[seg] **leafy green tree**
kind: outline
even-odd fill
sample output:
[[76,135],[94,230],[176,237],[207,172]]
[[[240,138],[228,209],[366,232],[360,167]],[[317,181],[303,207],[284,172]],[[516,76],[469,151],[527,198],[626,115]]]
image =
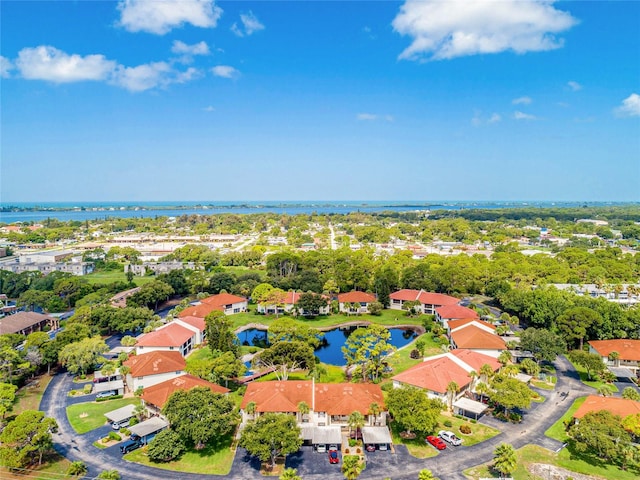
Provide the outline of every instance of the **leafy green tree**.
[[185,450],[185,446],[181,437],[176,431],[166,429],[160,432],[149,444],[148,450],[147,452],[150,459],[155,462],[166,462],[171,461],[179,457]]
[[528,408],[531,404],[534,392],[522,382],[512,377],[501,374],[494,376],[490,383],[491,391],[489,394],[490,399],[508,410],[515,408]]
[[34,462],[37,457],[39,466],[42,462],[42,458],[44,454],[53,450],[53,444],[52,433],[58,429],[55,419],[45,417],[44,412],[27,410],[20,414],[12,421],[7,424],[0,434],[0,463],[4,466],[10,468],[22,468]]
[[244,448],[252,455],[256,456],[263,462],[268,462],[271,467],[275,466],[277,457],[298,451],[303,442],[295,417],[286,414],[276,413],[266,413],[255,420],[247,424],[241,434],[239,445]]
[[626,416],[623,420],[622,423],[623,428],[633,436],[636,437],[640,437],[640,414],[634,414]]
[[206,331],[207,342],[211,351],[232,352],[237,358],[240,351],[236,336],[232,329],[232,322],[223,312],[217,311],[213,311],[205,317]]
[[539,376],[541,370],[539,365],[535,362],[529,358],[525,358],[520,364],[521,369],[527,374],[532,376],[536,378]]
[[297,469],[293,468],[286,468],[281,475],[280,474],[279,480],[302,480],[302,476],[301,478],[297,473]]
[[372,302],[368,304],[368,308],[369,314],[376,316],[377,316],[381,315],[383,308],[384,308],[382,303],[380,302]]
[[127,298],[127,306],[149,307],[156,311],[160,303],[170,298],[175,293],[172,287],[163,281],[155,280],[141,286],[139,291]]
[[625,387],[623,390],[622,394],[622,398],[631,400],[640,401],[640,393],[633,387]]
[[532,353],[538,362],[543,361],[553,362],[557,356],[566,351],[566,346],[563,340],[556,334],[547,330],[530,327],[525,330],[521,335],[520,345],[521,349]]
[[99,479],[106,480],[120,480],[121,478],[120,474],[117,470],[113,469],[115,470],[105,470],[100,473],[97,478]]
[[105,342],[99,337],[90,337],[78,342],[72,343],[64,347],[59,354],[59,359],[62,365],[68,369],[72,373],[76,373],[85,374],[93,368],[99,361],[102,357],[102,353],[107,352],[109,349]]
[[359,328],[350,334],[342,349],[344,355],[348,366],[356,366],[359,370],[364,382],[369,378],[376,382],[380,377],[384,367],[384,363],[385,358],[397,349],[389,342],[391,334],[387,328],[373,324],[365,328]]
[[296,341],[308,344],[315,349],[320,345],[320,341],[324,334],[317,329],[298,322],[290,318],[281,318],[276,320],[269,326],[268,333],[268,339],[270,344],[275,344],[279,342],[289,342]]
[[558,331],[568,345],[574,346],[577,344],[578,348],[582,351],[584,339],[588,331],[592,326],[596,326],[602,324],[602,316],[596,311],[586,307],[575,307],[567,310],[555,320],[555,324]]
[[0,424],[2,424],[5,416],[7,412],[11,411],[12,406],[15,399],[15,393],[17,389],[16,385],[5,383],[0,383]]
[[216,393],[205,387],[197,387],[189,391],[180,390],[173,393],[163,408],[163,413],[172,426],[173,430],[183,439],[194,444],[196,449],[203,449],[212,438],[225,435],[231,432],[238,421],[238,415],[232,400],[226,396]]
[[620,462],[623,449],[629,446],[631,441],[630,436],[623,426],[621,416],[614,415],[610,412],[605,410],[594,412],[589,412],[582,417],[579,422],[571,426],[568,432],[578,452],[589,453],[595,455],[599,458],[615,462]]
[[419,472],[418,476],[418,480],[436,480],[433,474],[430,470],[426,469],[424,469]]
[[84,462],[80,461],[73,461],[69,466],[67,470],[67,475],[74,476],[85,476],[88,470]]
[[209,291],[214,294],[217,294],[223,291],[228,292],[232,290],[236,283],[237,279],[235,275],[227,272],[219,272],[212,275],[209,281]]
[[314,368],[315,364],[315,357],[313,348],[309,344],[298,341],[291,341],[289,342],[279,342],[264,350],[255,356],[252,361],[254,365],[259,364],[269,368],[275,368],[275,372],[279,380],[287,380],[290,372],[299,369],[309,370]]
[[438,417],[444,405],[438,400],[429,399],[426,395],[425,392],[419,389],[411,387],[393,388],[388,394],[386,403],[389,411],[395,422],[408,433],[414,432],[423,433],[428,433],[433,431],[437,425]]
[[299,313],[303,315],[310,316],[315,316],[320,314],[320,309],[326,307],[328,304],[328,299],[322,295],[312,292],[307,292],[301,294],[296,305]]
[[507,365],[511,360],[511,353],[507,350],[503,350],[499,355],[497,359],[503,366]]
[[494,460],[493,469],[500,473],[501,476],[509,476],[516,470],[517,466],[516,452],[512,445],[503,443],[500,443],[494,451]]
[[364,465],[360,461],[359,456],[355,455],[344,455],[343,457],[342,472],[346,480],[354,480],[358,478],[364,469]]
[[605,370],[605,366],[601,358],[598,354],[586,352],[583,350],[573,350],[567,355],[572,362],[585,368],[586,369],[589,380],[592,380],[594,376],[599,374]]

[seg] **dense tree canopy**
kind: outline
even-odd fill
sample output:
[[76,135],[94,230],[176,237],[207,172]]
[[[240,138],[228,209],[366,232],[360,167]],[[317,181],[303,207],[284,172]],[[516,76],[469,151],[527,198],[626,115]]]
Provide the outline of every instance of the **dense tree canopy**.
[[437,424],[439,415],[444,406],[439,400],[429,399],[423,390],[411,387],[393,388],[389,393],[386,402],[389,412],[395,421],[405,430],[409,432],[414,432],[425,434],[431,433],[435,428]]
[[38,464],[42,464],[42,456],[53,449],[52,433],[58,428],[54,419],[45,417],[43,412],[31,410],[26,410],[20,414],[12,421],[7,424],[0,434],[0,462],[3,466],[11,468],[22,468],[38,460]]
[[297,424],[295,417],[287,414],[275,413],[266,413],[255,420],[247,424],[241,434],[239,445],[244,448],[251,454],[257,457],[263,462],[269,462],[270,466],[275,466],[276,458],[280,456],[295,452],[302,446],[303,440],[300,434],[300,429]]

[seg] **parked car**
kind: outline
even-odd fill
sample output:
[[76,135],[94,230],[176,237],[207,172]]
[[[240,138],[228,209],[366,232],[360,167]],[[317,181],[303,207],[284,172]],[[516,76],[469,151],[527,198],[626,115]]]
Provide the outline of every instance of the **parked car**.
[[112,423],[112,428],[115,430],[120,430],[121,428],[128,427],[130,424],[130,420],[125,420],[120,422],[116,422]]
[[328,453],[329,463],[332,464],[338,464],[339,462],[339,457],[337,447],[334,449],[330,448]]
[[350,432],[350,438],[353,439],[362,439],[362,433],[360,428],[356,428],[358,429],[352,429]]
[[96,396],[96,398],[106,398],[117,395],[117,392],[112,390],[113,391],[107,391],[98,393]]
[[327,451],[326,444],[318,444],[316,448],[316,451],[319,453],[324,453]]
[[454,446],[460,446],[462,443],[461,439],[456,436],[453,432],[449,431],[439,431],[437,436],[444,440],[448,443]]
[[120,450],[122,454],[125,454],[130,452],[136,449],[141,447],[143,445],[141,441],[140,440],[140,436],[135,439],[131,438],[125,442],[120,446]]
[[430,435],[426,437],[426,441],[439,450],[443,450],[446,449],[446,444],[439,437]]
[[365,448],[367,449],[365,450],[369,452],[373,452],[377,449],[376,448],[374,444],[367,444]]

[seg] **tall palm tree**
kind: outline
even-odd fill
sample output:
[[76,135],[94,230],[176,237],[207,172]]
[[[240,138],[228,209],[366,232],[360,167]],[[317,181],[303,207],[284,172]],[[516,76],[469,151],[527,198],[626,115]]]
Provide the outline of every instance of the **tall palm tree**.
[[306,402],[302,401],[298,403],[298,411],[300,412],[301,416],[301,420],[303,419],[304,415],[308,415],[310,411],[310,407],[309,406]]
[[485,383],[489,383],[487,382],[493,377],[494,373],[494,371],[492,367],[488,364],[483,364],[480,369],[481,380]]
[[517,469],[517,462],[515,450],[512,445],[503,443],[501,443],[494,451],[494,463],[493,468],[500,473],[501,476],[509,476]]
[[503,366],[510,362],[512,358],[511,353],[507,350],[503,350],[499,355],[497,359]]
[[369,406],[369,413],[373,416],[373,420],[375,424],[376,423],[381,412],[381,408],[377,402],[372,402]]
[[343,457],[342,472],[346,480],[356,480],[361,473],[364,467],[363,466],[359,459],[359,456],[353,455],[346,455]]
[[353,411],[349,416],[348,421],[348,425],[351,433],[352,429],[355,429],[356,433],[356,440],[358,437],[358,431],[363,427],[365,423],[365,419],[363,415],[358,411]]
[[596,392],[604,397],[610,396],[613,394],[612,387],[606,384],[602,384],[604,385],[599,386]]
[[479,374],[475,370],[471,370],[468,374],[471,379],[471,382],[469,388],[471,390],[473,390],[479,378]]
[[460,387],[459,386],[455,381],[451,381],[447,386],[447,392],[449,400],[449,409],[451,412],[453,408],[453,404],[455,397],[456,393],[457,393]]
[[488,384],[483,382],[478,382],[475,388],[475,392],[480,395],[482,402],[484,399],[484,395],[488,395],[491,391],[491,390]]
[[612,351],[608,356],[609,360],[613,361],[615,366],[615,367],[619,367],[619,362],[620,356],[619,352],[615,351]]

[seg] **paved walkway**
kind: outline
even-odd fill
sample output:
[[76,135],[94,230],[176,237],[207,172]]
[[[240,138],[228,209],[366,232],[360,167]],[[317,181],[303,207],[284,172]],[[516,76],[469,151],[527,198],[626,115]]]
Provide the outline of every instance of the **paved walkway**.
[[[576,371],[563,356],[556,361],[557,379],[556,391],[539,391],[546,398],[545,402],[534,404],[526,413],[522,424],[513,424],[501,422],[491,417],[483,418],[480,422],[499,429],[501,433],[492,439],[470,447],[448,448],[435,457],[427,459],[418,459],[411,456],[403,445],[395,445],[396,453],[386,452],[367,453],[368,467],[359,478],[366,479],[381,479],[385,478],[415,480],[420,470],[429,469],[442,480],[463,480],[462,471],[492,459],[494,449],[500,442],[511,443],[516,449],[528,444],[536,444],[551,450],[556,450],[561,447],[560,442],[546,437],[543,433],[560,418],[578,397],[594,393],[593,389],[582,384]],[[116,469],[121,472],[123,478],[137,480],[175,479],[196,480],[211,478],[210,475],[187,474],[158,469],[124,461],[117,445],[103,450],[98,449],[91,444],[103,434],[102,430],[80,435],[74,432],[66,417],[67,393],[72,387],[72,376],[64,373],[55,375],[42,398],[40,409],[58,421],[59,433],[54,436],[55,449],[71,461],[80,460],[88,466],[90,476],[96,476],[103,470]],[[265,479],[259,473],[259,462],[240,448],[235,457],[230,474],[225,478],[238,479]],[[335,474],[304,471],[304,480],[314,480],[343,479],[339,469],[335,469]]]

